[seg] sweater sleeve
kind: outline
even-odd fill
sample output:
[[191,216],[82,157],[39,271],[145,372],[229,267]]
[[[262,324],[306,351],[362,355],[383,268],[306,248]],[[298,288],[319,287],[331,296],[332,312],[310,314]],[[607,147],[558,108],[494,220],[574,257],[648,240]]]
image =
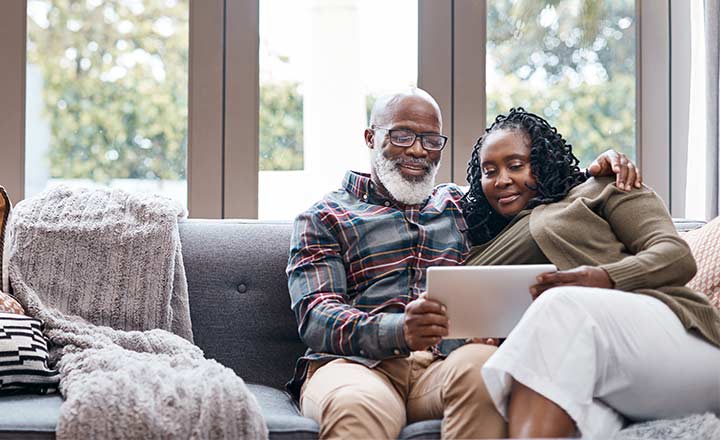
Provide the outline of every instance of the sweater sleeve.
[[680,238],[663,202],[652,190],[645,188],[625,193],[613,186],[608,186],[607,190],[612,192],[608,198],[604,208],[604,215],[617,237],[624,245],[630,255],[619,261],[599,266],[607,271],[617,289],[628,291],[644,288],[655,288],[667,286],[684,286],[696,273],[696,263],[686,242]]
[[353,355],[377,360],[409,354],[403,333],[404,313],[382,313],[370,314],[353,307],[347,292],[345,268],[340,245],[335,237],[324,223],[317,212],[306,212],[298,217],[295,222],[287,270],[291,306],[297,320],[300,338],[314,351],[349,356]]

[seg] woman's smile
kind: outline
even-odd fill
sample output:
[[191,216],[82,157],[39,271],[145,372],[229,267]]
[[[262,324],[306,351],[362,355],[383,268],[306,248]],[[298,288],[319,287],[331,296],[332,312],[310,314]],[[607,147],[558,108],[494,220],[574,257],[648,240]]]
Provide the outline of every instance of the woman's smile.
[[502,205],[507,205],[512,203],[519,199],[520,195],[518,194],[510,194],[512,195],[502,196],[498,199],[498,203]]

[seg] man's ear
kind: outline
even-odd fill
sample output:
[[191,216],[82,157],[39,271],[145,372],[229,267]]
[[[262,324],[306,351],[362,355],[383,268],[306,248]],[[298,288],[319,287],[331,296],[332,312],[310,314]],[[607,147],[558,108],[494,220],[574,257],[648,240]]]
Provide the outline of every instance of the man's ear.
[[373,149],[374,147],[374,130],[367,128],[364,132],[364,137],[366,144],[368,148]]

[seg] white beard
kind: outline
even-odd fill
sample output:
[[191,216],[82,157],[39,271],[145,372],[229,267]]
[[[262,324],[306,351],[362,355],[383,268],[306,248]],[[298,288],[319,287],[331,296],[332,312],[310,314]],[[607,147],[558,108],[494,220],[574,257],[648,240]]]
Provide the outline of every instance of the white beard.
[[[438,165],[429,160],[421,159],[387,159],[378,147],[372,150],[372,160],[374,167],[375,174],[385,188],[395,200],[407,205],[417,205],[422,203],[430,196],[435,185],[435,181]],[[399,169],[399,164],[408,162],[422,164],[427,167],[427,173],[424,175],[412,180],[404,176]]]

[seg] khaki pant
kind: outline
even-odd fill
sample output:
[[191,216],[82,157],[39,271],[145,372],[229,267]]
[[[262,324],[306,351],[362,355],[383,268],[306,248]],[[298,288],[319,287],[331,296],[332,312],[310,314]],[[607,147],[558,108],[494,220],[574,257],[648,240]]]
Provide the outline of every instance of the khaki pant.
[[454,351],[445,360],[437,359],[429,352],[413,352],[409,357],[384,360],[375,370],[344,359],[334,360],[317,368],[317,363],[311,364],[301,396],[300,405],[304,415],[317,421],[320,426],[320,438],[369,439],[397,438],[402,428],[409,422],[442,418],[442,438],[498,438],[506,436],[506,425],[490,399],[481,376],[481,367],[497,347],[480,344],[468,344]]

